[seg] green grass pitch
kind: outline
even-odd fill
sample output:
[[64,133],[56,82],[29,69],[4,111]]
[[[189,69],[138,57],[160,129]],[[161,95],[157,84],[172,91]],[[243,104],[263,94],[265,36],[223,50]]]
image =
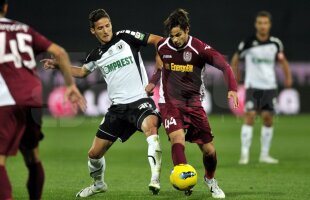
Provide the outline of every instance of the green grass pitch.
[[[218,157],[218,165],[216,175],[218,182],[226,194],[226,199],[246,200],[255,199],[259,200],[268,199],[291,200],[310,199],[310,119],[310,115],[288,116],[275,116],[275,132],[271,154],[281,161],[278,165],[259,164],[258,159],[260,148],[259,138],[261,122],[258,117],[254,131],[254,137],[251,150],[251,159],[249,164],[245,166],[237,165],[240,149],[240,130],[242,119],[227,115],[210,115],[209,120],[215,136],[215,141]],[[170,185],[169,180],[172,165],[169,142],[162,126],[160,132],[163,154],[161,181],[161,190],[158,196],[152,196],[147,187],[150,177],[150,170],[147,159],[147,144],[143,134],[137,133],[125,143],[116,142],[106,155],[107,166],[105,178],[109,188],[107,192],[96,195],[87,199],[125,200],[166,199],[186,199],[191,200],[212,199],[203,182],[203,170],[201,153],[196,145],[186,143],[186,153],[188,162],[194,166],[198,173],[198,182],[191,196],[185,196],[183,192],[177,191]],[[87,163],[87,153],[91,144],[101,118],[90,118],[80,117],[72,119],[55,119],[45,116],[44,125],[45,138],[40,145],[40,153],[44,164],[46,176],[43,199],[52,200],[58,200],[75,199],[75,194],[82,188],[91,184],[91,179],[88,174]],[[9,157],[7,167],[13,188],[14,198],[18,200],[28,198],[25,186],[27,174],[20,154],[16,157]]]

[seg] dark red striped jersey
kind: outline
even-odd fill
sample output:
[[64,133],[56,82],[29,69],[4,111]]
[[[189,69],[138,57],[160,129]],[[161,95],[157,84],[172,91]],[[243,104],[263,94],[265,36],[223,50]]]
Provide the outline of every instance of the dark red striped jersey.
[[27,25],[22,23],[5,18],[0,18],[0,106],[13,105],[42,106],[42,87],[41,82],[36,73],[36,65],[35,56],[40,53],[46,51],[51,44],[50,41]]
[[160,89],[160,98],[159,103],[185,103],[188,105],[201,105],[200,98],[201,100],[201,87],[203,87],[203,71],[206,64],[213,66],[222,71],[227,82],[229,90],[237,91],[237,85],[231,67],[220,53],[205,43],[194,37],[189,36],[189,40],[185,46],[179,49],[176,49],[169,38],[163,38],[158,44],[158,52],[163,62],[163,66]]

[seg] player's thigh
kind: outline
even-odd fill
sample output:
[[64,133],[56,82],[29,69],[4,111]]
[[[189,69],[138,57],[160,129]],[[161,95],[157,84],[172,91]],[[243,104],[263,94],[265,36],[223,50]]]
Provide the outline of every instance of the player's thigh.
[[6,156],[11,155],[15,155],[18,151],[19,145],[25,129],[25,125],[26,115],[24,110],[23,107],[22,107],[14,105],[12,106],[0,106],[0,154]]
[[169,135],[170,133],[183,129],[187,128],[184,123],[184,119],[179,107],[173,106],[174,105],[169,105],[164,103],[160,103],[159,105],[160,109],[162,122],[167,134]]
[[113,142],[114,142],[118,139],[122,141],[123,142],[127,141],[137,130],[137,128],[131,123],[126,120],[124,120],[127,116],[126,112],[121,114],[109,111],[104,118],[97,131],[96,136],[97,137],[101,139],[106,140]]
[[206,114],[202,106],[198,107],[188,107],[184,108],[184,112],[188,117],[187,122],[189,125],[189,129],[188,127],[186,135],[185,137],[186,141],[193,142],[191,143],[203,144],[208,143],[213,141],[213,137],[210,125]]
[[264,96],[263,94],[262,101],[261,110],[264,111],[274,112],[276,104],[277,104],[277,91],[276,89],[273,89],[269,90],[264,90]]
[[145,134],[145,131],[149,131],[150,128],[158,128],[160,125],[160,116],[158,112],[156,110],[156,106],[154,102],[151,98],[144,98],[130,104],[130,111],[128,111],[128,115],[127,117],[129,122],[133,124],[139,130],[144,132]]
[[247,89],[246,89],[245,106],[245,112],[250,112],[259,110],[258,109],[258,102],[259,104],[263,95],[263,91],[262,90],[252,89],[254,88],[249,88]]
[[[38,147],[39,143],[43,138],[43,134],[41,129],[42,125],[42,109],[40,108],[33,108],[27,107],[26,110],[26,127],[22,138],[19,147],[21,151],[26,152],[25,155],[30,155],[29,160],[35,159],[38,160],[38,154],[32,153],[33,150]],[[37,158],[32,158],[34,156]]]

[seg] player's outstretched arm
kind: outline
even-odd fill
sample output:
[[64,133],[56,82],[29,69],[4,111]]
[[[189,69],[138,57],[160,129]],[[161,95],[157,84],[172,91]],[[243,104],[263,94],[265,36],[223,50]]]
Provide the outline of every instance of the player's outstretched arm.
[[86,111],[86,101],[77,88],[74,81],[72,77],[71,70],[70,72],[71,65],[69,57],[66,51],[61,47],[53,43],[47,50],[50,53],[54,56],[59,68],[63,74],[67,89],[65,93],[65,100],[68,100],[74,103],[77,103],[82,111]]
[[[72,76],[78,78],[83,78],[87,76],[90,72],[87,68],[83,66],[81,67],[75,66],[71,66],[71,63],[69,68],[70,68]],[[40,60],[41,63],[43,63],[43,67],[45,70],[52,69],[60,69],[60,66],[59,59],[53,58],[48,58]],[[54,54],[50,51],[58,52],[57,51],[62,51],[60,46],[53,44],[52,44],[50,48],[49,47],[50,53]],[[53,46],[54,45],[56,46]],[[59,52],[60,53],[62,52]]]

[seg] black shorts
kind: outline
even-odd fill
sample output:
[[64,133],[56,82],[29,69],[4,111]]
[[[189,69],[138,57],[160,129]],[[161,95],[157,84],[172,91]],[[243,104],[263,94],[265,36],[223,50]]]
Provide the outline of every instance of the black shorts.
[[263,111],[268,111],[273,112],[276,104],[277,102],[277,91],[276,89],[266,90],[257,89],[249,88],[250,89],[246,89],[246,95],[245,108],[245,112],[256,111],[258,112]]
[[130,138],[137,130],[142,132],[141,127],[143,121],[146,117],[150,115],[154,115],[158,116],[158,128],[161,122],[159,113],[156,111],[156,107],[154,101],[150,98],[144,98],[129,104],[124,104],[112,105],[109,109],[103,121],[100,125],[98,130],[96,136],[102,139],[105,139],[113,142],[117,139],[119,139],[123,142]]

